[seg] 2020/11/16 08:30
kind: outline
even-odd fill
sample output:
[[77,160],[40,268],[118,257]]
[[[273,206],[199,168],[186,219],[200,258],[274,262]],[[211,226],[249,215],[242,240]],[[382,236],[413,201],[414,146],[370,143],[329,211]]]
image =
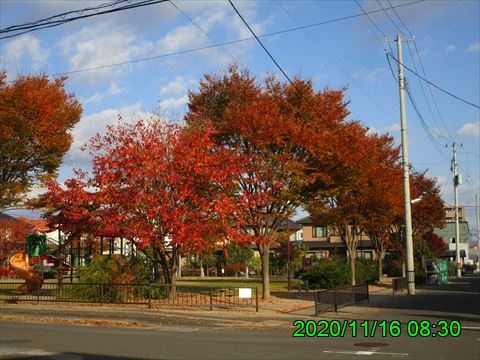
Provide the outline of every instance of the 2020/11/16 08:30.
[[[451,321],[441,320],[434,322],[427,320],[411,320],[404,324],[397,320],[393,320],[389,322],[385,320],[366,320],[362,321],[352,320],[345,320],[341,321],[337,320],[321,320],[317,321],[311,320],[306,321],[300,320],[295,320],[292,326],[297,327],[293,334],[294,337],[345,337],[349,334],[353,337],[361,336],[366,337],[374,337],[375,335],[398,337],[404,334],[410,337],[458,337],[461,333],[461,323],[455,320]],[[402,332],[402,325],[406,327]]]

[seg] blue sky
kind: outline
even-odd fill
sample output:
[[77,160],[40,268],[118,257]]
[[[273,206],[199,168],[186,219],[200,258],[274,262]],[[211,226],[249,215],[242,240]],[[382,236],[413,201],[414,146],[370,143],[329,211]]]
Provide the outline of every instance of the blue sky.
[[[350,103],[351,119],[359,120],[374,131],[387,132],[400,141],[399,99],[397,81],[397,43],[383,39],[395,39],[398,34],[406,38],[403,48],[405,75],[413,105],[407,95],[407,120],[410,162],[414,171],[427,171],[428,175],[437,179],[445,202],[453,204],[453,188],[450,167],[453,142],[457,143],[459,170],[464,180],[459,189],[459,203],[466,206],[471,230],[475,230],[475,195],[480,196],[480,4],[477,0],[437,1],[362,1],[282,1],[233,1],[235,6],[283,70],[291,77],[311,78],[318,89],[346,87],[346,96]],[[230,63],[235,62],[260,78],[271,72],[284,79],[280,71],[254,38],[228,1],[213,1],[168,1],[133,9],[95,16],[16,36],[14,32],[1,33],[0,37],[15,35],[0,40],[0,68],[7,70],[10,80],[18,74],[68,74],[67,89],[79,98],[84,108],[82,119],[73,131],[74,143],[60,170],[60,180],[72,177],[72,167],[89,168],[89,157],[79,149],[90,137],[116,122],[119,114],[128,122],[156,111],[171,121],[180,121],[185,113],[188,90],[195,91],[204,73],[223,73]],[[71,11],[95,7],[115,1],[1,0],[0,5],[0,29],[31,22]],[[71,12],[66,18],[92,13],[92,11]],[[112,9],[139,1],[117,2]],[[419,78],[417,74],[429,81],[432,85]]]

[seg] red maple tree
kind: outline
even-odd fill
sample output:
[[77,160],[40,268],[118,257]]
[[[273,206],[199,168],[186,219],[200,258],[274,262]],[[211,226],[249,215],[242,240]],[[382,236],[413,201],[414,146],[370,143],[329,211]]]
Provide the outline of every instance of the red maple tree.
[[9,256],[18,251],[21,251],[25,249],[26,236],[31,230],[31,225],[30,225],[19,220],[18,219],[5,216],[0,217],[0,264],[2,264],[7,260]]
[[[282,83],[273,76],[268,76],[261,83],[247,71],[241,71],[235,66],[231,66],[225,75],[206,75],[197,93],[189,93],[189,113],[185,120],[190,127],[202,127],[205,121],[211,122],[218,133],[216,139],[218,148],[226,147],[242,152],[250,160],[236,179],[241,189],[238,195],[246,225],[245,230],[258,248],[262,263],[262,296],[267,299],[270,295],[269,276],[269,257],[270,247],[276,238],[279,224],[294,214],[307,192],[302,190],[309,181],[309,167],[320,165],[309,162],[310,152],[334,148],[333,139],[337,139],[339,135],[335,130],[341,130],[341,125],[348,114],[342,90],[331,90],[315,91],[312,81],[296,79],[291,83]],[[324,157],[321,167],[327,177],[331,165]]]
[[[105,135],[98,135],[91,139],[87,147],[93,157],[93,169],[91,174],[79,174],[79,178],[68,181],[66,190],[57,184],[51,185],[49,192],[43,196],[41,203],[52,205],[51,220],[66,229],[86,231],[107,229],[113,227],[119,230],[149,256],[155,266],[160,265],[165,283],[172,284],[178,264],[177,253],[187,254],[201,251],[212,246],[220,246],[227,241],[242,241],[236,198],[232,196],[237,189],[236,179],[243,166],[244,156],[240,153],[227,148],[219,149],[213,147],[212,130],[207,126],[195,129],[188,129],[168,124],[156,117],[147,121],[139,121],[133,124],[121,124],[109,127]],[[60,210],[55,204],[61,204]]]

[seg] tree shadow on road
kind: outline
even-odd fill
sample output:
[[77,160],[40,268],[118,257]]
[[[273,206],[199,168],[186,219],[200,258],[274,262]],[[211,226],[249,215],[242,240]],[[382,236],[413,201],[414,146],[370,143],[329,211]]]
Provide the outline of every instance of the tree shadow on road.
[[406,291],[395,295],[384,293],[375,294],[375,293],[370,294],[370,302],[364,306],[386,308],[412,310],[437,311],[446,313],[469,314],[480,315],[480,277],[479,275],[450,280],[448,284],[438,286],[418,287],[415,296],[409,296]]

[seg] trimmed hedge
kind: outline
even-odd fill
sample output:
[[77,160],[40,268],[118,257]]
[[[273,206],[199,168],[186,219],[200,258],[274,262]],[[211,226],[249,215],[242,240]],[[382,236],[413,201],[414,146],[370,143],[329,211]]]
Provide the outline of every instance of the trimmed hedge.
[[[321,260],[317,263],[309,270],[305,271],[302,276],[302,280],[307,280],[310,288],[315,289],[327,289],[350,285],[351,281],[351,269],[348,259],[342,258],[338,258],[331,260]],[[378,270],[376,264],[373,262],[357,260],[355,263],[356,284],[375,281],[378,277]]]

